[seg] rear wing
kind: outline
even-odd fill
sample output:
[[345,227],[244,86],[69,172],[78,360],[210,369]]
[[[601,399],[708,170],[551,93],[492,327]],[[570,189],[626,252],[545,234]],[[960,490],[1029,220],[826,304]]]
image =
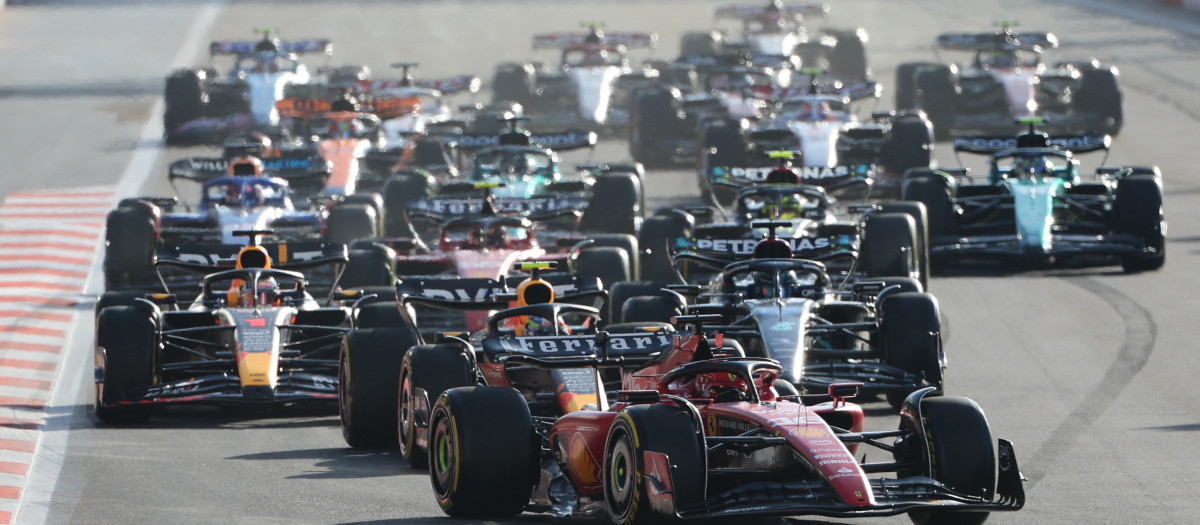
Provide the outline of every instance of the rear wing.
[[[286,179],[297,178],[329,173],[331,169],[330,163],[317,154],[304,152],[300,155],[289,155],[262,159],[264,176],[276,177]],[[200,183],[213,179],[227,176],[229,161],[220,157],[193,157],[172,162],[168,169],[168,180],[184,179]]]
[[671,350],[674,344],[675,332],[662,331],[628,334],[600,334],[530,337],[490,337],[483,339],[481,345],[484,352],[494,356],[501,361],[515,361],[543,368],[573,368],[587,366],[627,366],[643,364]]
[[[849,184],[859,183],[873,178],[875,171],[875,166],[871,164],[850,164],[830,167],[824,166],[791,167],[799,175],[801,184],[819,186],[829,189],[836,188]],[[778,166],[757,167],[714,166],[709,168],[709,179],[715,182],[722,182],[734,185],[747,185],[765,182],[769,173]]]
[[[592,35],[586,33],[551,33],[534,35],[532,49],[561,49],[588,43],[587,38]],[[603,44],[621,45],[627,48],[654,48],[659,36],[655,33],[631,32],[607,32],[603,32],[602,40]]]
[[[752,258],[755,247],[764,240],[760,238],[733,238],[729,239],[711,238],[675,238],[672,253],[694,253],[715,260],[722,260],[730,262],[748,259]],[[793,258],[802,259],[811,259],[818,256],[841,248],[839,240],[826,237],[803,237],[799,238],[779,238],[778,240],[787,242],[793,253]]]
[[[839,83],[828,83],[818,86],[818,92],[822,94],[835,95],[845,97],[852,101],[856,101],[871,98],[880,98],[882,94],[882,85],[874,80],[847,85]],[[811,94],[811,87],[807,85],[797,85],[792,87],[778,88],[774,96],[775,100],[785,100],[792,97],[804,96]]]
[[798,16],[805,17],[811,17],[816,16],[827,17],[830,10],[829,5],[819,4],[803,4],[781,5],[777,11],[770,9],[761,3],[756,4],[735,4],[720,6],[715,11],[715,18],[746,19],[752,19],[764,16],[769,13],[777,12],[781,15],[794,17]]
[[[462,278],[455,276],[408,277],[396,285],[397,295],[402,303],[446,310],[469,311],[505,309],[514,301],[516,288],[526,277],[521,276],[509,277],[503,282],[486,278]],[[572,303],[583,302],[607,296],[598,278],[593,276],[572,275],[558,272],[540,274],[540,278],[550,284],[554,289],[557,302]]]
[[[1057,37],[1053,34],[1048,32],[1021,32],[1009,34],[994,33],[943,33],[935,39],[934,47],[938,49],[968,51],[996,49],[999,44],[1010,48],[1037,51],[1057,48],[1059,45]],[[1011,39],[1004,38],[1011,35]]]
[[[956,138],[954,142],[954,151],[975,154],[988,155],[1019,148],[1019,138],[1012,136],[975,136]],[[1049,138],[1049,146],[1065,151],[1069,151],[1073,153],[1084,153],[1107,150],[1111,147],[1112,137],[1105,134],[1085,134],[1083,135],[1067,135],[1053,136]]]
[[[530,133],[530,145],[543,147],[557,151],[566,151],[594,147],[598,141],[597,133],[585,130],[566,130],[557,132]],[[490,134],[465,134],[447,135],[443,140],[461,150],[471,151],[501,145],[501,136],[491,132]]]
[[[583,209],[586,205],[586,199],[578,194],[563,193],[538,195],[527,197],[493,197],[490,204],[496,212],[525,215],[532,220],[544,219],[563,216]],[[459,216],[478,216],[483,214],[488,202],[487,195],[481,192],[446,194],[413,202],[408,207],[409,216],[424,216],[439,220]]]
[[[235,267],[238,253],[245,247],[238,245],[183,245],[158,247],[155,256],[155,266],[177,269],[190,273],[205,274]],[[261,244],[271,258],[272,268],[297,271],[337,264],[345,265],[349,261],[347,247],[343,244],[337,244],[314,242],[300,242],[298,243],[265,243]]]
[[477,93],[481,87],[481,79],[477,76],[464,74],[440,79],[407,79],[403,78],[389,79],[363,80],[358,82],[359,89],[369,93],[407,88],[413,88],[435,90],[443,94],[454,94],[464,92]]
[[[306,39],[291,41],[278,41],[279,50],[286,53],[305,54],[319,53],[328,55],[332,55],[332,41],[327,39]],[[256,48],[263,41],[256,40],[252,41],[214,41],[210,43],[210,55],[229,55],[250,54],[256,52]]]

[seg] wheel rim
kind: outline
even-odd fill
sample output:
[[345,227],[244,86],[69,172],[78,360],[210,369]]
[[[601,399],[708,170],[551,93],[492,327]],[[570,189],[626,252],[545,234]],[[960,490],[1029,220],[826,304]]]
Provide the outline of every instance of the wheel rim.
[[629,513],[631,504],[633,500],[632,493],[635,487],[634,479],[635,467],[633,452],[628,433],[622,433],[617,436],[616,441],[609,453],[606,476],[607,495],[609,500],[609,505],[615,515],[623,517]]
[[432,473],[432,481],[437,495],[441,500],[449,496],[455,482],[455,476],[457,468],[457,444],[449,418],[445,417],[437,417],[433,425],[432,446],[435,452],[430,465]]
[[348,360],[343,356],[340,360],[338,376],[338,401],[340,422],[344,430],[349,427],[351,423],[350,406],[351,405],[348,385],[349,383]]
[[406,459],[410,457],[415,444],[415,428],[410,427],[413,423],[413,397],[411,391],[411,378],[408,369],[406,368],[402,371],[401,378],[398,420],[399,425],[400,445],[401,453]]

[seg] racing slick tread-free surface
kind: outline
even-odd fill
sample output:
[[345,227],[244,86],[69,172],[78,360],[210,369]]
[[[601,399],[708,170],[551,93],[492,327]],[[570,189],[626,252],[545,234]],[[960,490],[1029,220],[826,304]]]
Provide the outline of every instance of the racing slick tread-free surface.
[[[930,463],[932,470],[928,475],[958,492],[982,497],[990,501],[995,494],[997,465],[994,440],[988,423],[981,408],[972,400],[960,397],[948,397],[932,398],[927,397],[921,401],[921,413],[931,458]],[[988,512],[961,512],[915,511],[908,514],[916,525],[965,525],[982,524],[988,517]]]
[[[924,377],[928,382],[942,391],[943,387],[942,371],[938,357],[939,347],[938,339],[941,331],[939,306],[933,295],[925,293],[903,292],[889,295],[883,300],[880,315],[885,359],[887,363],[902,369],[918,378]],[[890,404],[895,407],[900,407],[907,392],[889,392],[887,396]]]
[[1122,233],[1135,235],[1148,247],[1157,249],[1157,254],[1134,254],[1121,256],[1121,263],[1125,271],[1133,273],[1159,269],[1164,265],[1166,244],[1162,228],[1163,210],[1162,205],[1163,199],[1161,178],[1150,175],[1134,175],[1119,181],[1116,193],[1116,211],[1118,227]]
[[536,479],[538,458],[535,434],[527,402],[517,390],[507,387],[465,387],[446,390],[436,401],[431,419],[431,480],[438,503],[447,515],[458,518],[503,518],[521,513],[528,502]]
[[[400,437],[400,448],[405,461],[414,468],[423,469],[427,467],[427,448],[418,444],[416,440],[416,420],[413,413],[415,406],[415,388],[424,389],[431,405],[445,391],[451,388],[473,386],[473,371],[470,363],[459,346],[452,344],[438,344],[436,345],[417,345],[410,349],[404,357],[401,368],[398,430]],[[428,423],[429,413],[421,415]]]
[[404,352],[417,341],[414,332],[401,328],[369,328],[350,331],[345,337],[341,351],[339,371],[339,411],[344,440],[353,448],[370,449],[395,448],[398,444],[397,422],[399,382],[399,371]]
[[98,352],[102,351],[104,356],[103,385],[97,385],[97,398],[94,407],[97,418],[109,423],[144,421],[149,415],[145,406],[114,406],[117,402],[125,400],[123,393],[131,389],[152,385],[157,330],[148,307],[136,306],[111,306],[100,311],[97,321],[97,340]]
[[[673,497],[676,509],[684,509],[702,503],[705,475],[705,446],[692,417],[681,407],[665,405],[636,405],[623,410],[615,419],[609,431],[603,469],[606,507],[612,522],[628,525],[665,523],[675,521],[675,516],[654,508],[649,500],[650,471],[644,461],[644,452],[661,452],[669,458]],[[657,473],[662,477],[668,473]]]
[[915,253],[918,248],[916,222],[908,213],[874,213],[866,221],[861,255],[867,277],[908,277],[913,266],[920,270],[919,259]]

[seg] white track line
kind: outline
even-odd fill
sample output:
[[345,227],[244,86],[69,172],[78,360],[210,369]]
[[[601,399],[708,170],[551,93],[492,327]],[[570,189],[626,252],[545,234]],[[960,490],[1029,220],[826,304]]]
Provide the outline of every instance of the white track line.
[[[71,422],[86,417],[87,406],[76,404],[82,388],[91,383],[93,333],[91,305],[76,310],[73,323],[74,329],[69,332],[63,348],[62,362],[47,409],[74,408],[72,417],[48,417],[42,431],[38,433],[38,443],[19,505],[11,523],[37,525],[46,523],[49,516],[50,504],[65,459]],[[192,66],[202,47],[202,42],[209,33],[225,5],[225,0],[218,0],[203,7],[194,20],[172,64],[171,69]],[[162,152],[160,148],[143,148],[136,150],[117,184],[113,206],[120,198],[137,195],[148,179]],[[165,104],[160,97],[150,111],[151,117],[143,129],[138,143],[145,145],[161,140],[163,129],[160,117]],[[98,296],[102,291],[102,269],[104,240],[102,235],[95,246],[92,268],[85,287],[85,293]]]

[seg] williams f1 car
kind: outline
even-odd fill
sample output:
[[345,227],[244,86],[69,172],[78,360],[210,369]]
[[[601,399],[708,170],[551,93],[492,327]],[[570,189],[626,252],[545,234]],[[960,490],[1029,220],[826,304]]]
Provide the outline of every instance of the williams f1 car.
[[264,29],[262,41],[217,41],[210,44],[210,54],[214,59],[219,56],[233,56],[235,62],[223,76],[214,67],[174,71],[167,79],[165,87],[164,138],[167,145],[220,141],[233,132],[249,129],[274,127],[279,124],[279,114],[275,104],[282,99],[286,86],[309,83],[312,78],[306,65],[299,61],[298,55],[316,53],[329,55],[333,52],[330,40],[279,41],[271,29]]
[[1117,68],[1091,60],[1047,64],[1041,59],[1044,52],[1058,47],[1057,37],[1049,32],[1014,32],[1012,21],[1003,21],[1001,31],[993,33],[950,33],[939,35],[934,44],[935,50],[967,51],[975,54],[971,63],[960,65],[949,63],[908,63],[897,66],[896,107],[901,110],[921,109],[928,115],[940,141],[952,136],[1014,132],[1013,119],[1032,116],[1046,118],[1051,133],[1062,134],[1098,133],[1116,135],[1123,125],[1123,95],[1119,86]]
[[497,65],[492,82],[493,100],[520,103],[527,114],[537,116],[537,123],[559,128],[581,126],[595,131],[616,130],[624,127],[627,120],[630,95],[637,87],[655,81],[643,71],[631,69],[626,53],[629,48],[653,48],[658,36],[652,33],[606,32],[593,24],[586,33],[559,33],[534,35],[533,49],[560,49],[561,57],[559,71],[553,71],[540,62],[504,63]]

